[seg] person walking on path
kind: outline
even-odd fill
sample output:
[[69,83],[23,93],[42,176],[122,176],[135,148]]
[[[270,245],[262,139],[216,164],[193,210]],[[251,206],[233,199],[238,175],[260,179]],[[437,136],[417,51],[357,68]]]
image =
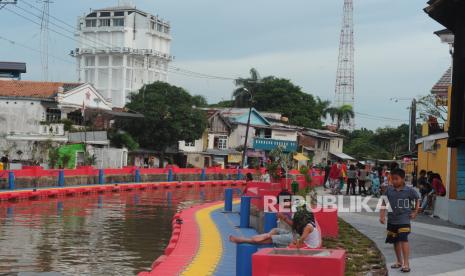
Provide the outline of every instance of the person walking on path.
[[332,162],[329,160],[328,160],[326,165],[324,169],[325,173],[323,185],[325,191],[326,191],[327,185],[328,179],[329,181],[329,176],[331,169]]
[[362,193],[362,189],[364,195],[367,195],[366,183],[368,179],[368,170],[367,172],[365,165],[364,167],[363,165],[358,174],[358,185],[359,189],[358,190],[360,196]]
[[[387,216],[387,232],[386,243],[393,244],[397,262],[390,267],[394,269],[400,268],[403,273],[410,272],[409,256],[410,252],[408,237],[411,231],[411,219],[415,219],[419,210],[419,197],[416,191],[405,184],[405,171],[401,169],[397,168],[391,171],[392,186],[388,186],[385,194],[389,204],[390,210]],[[386,208],[382,208],[380,212],[380,224],[386,224]],[[385,203],[383,200],[383,207],[386,207]]]
[[349,195],[350,193],[350,189],[352,189],[352,195],[354,195],[356,194],[356,190],[357,172],[355,166],[355,165],[351,164],[347,172],[347,184],[346,195]]
[[340,161],[338,162],[333,164],[330,170],[329,177],[329,182],[332,195],[333,194],[339,194],[340,192],[340,185],[339,185],[342,178],[341,165]]

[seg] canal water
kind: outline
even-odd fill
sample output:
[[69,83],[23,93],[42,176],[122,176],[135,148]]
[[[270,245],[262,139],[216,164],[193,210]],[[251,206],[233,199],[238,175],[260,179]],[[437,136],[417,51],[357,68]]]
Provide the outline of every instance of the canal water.
[[[219,200],[223,199],[223,187],[211,187],[207,188],[191,188],[137,191],[50,199],[37,201],[28,201],[0,204],[0,275],[135,275],[139,272],[149,270],[153,261],[162,254],[171,236],[171,221],[175,212],[201,202]],[[43,274],[37,272],[49,272]]]

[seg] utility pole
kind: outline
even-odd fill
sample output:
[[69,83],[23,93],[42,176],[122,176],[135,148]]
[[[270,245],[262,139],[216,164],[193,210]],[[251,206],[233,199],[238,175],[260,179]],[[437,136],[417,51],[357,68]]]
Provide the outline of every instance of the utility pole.
[[249,108],[248,118],[246,126],[246,132],[245,136],[244,147],[242,155],[242,168],[244,168],[246,163],[246,153],[248,146],[248,139],[250,124],[251,115],[253,106],[253,96],[251,92],[246,88],[244,88],[243,91],[244,92],[248,93],[250,97],[249,98],[250,105]]

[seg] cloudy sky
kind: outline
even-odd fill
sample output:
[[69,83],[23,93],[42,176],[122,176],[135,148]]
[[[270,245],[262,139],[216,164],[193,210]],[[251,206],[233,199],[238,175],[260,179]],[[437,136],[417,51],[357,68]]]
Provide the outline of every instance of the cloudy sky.
[[[134,1],[138,8],[151,13],[160,15],[171,22],[173,39],[172,54],[176,56],[174,66],[198,72],[235,78],[241,76],[246,77],[251,66],[257,68],[262,76],[272,75],[287,78],[302,87],[304,91],[328,100],[333,99],[343,0],[138,0]],[[419,95],[426,94],[450,64],[447,44],[443,46],[433,32],[443,28],[427,16],[422,10],[426,5],[426,0],[355,0],[354,8],[356,61],[355,68],[357,127],[375,128],[388,125],[393,126],[408,120],[407,101],[390,101],[394,97],[408,99]],[[23,78],[37,80],[42,78],[40,53],[19,46],[19,44],[40,50],[40,31],[38,26],[5,9],[0,11],[0,60],[23,61],[28,63],[28,72]],[[73,59],[68,56],[69,50],[76,47],[75,41],[51,33],[50,51],[54,57],[50,59],[50,79],[56,81],[75,81],[77,77]],[[204,95],[211,103],[230,98],[234,86],[232,81],[199,79],[171,73],[169,82],[185,87],[190,93]],[[77,17],[92,8],[99,8],[116,5],[119,1],[95,0],[55,0],[51,5],[51,14],[74,26]],[[26,3],[41,6],[35,0],[19,0],[19,7],[27,9]],[[38,19],[12,6],[11,9],[32,19]],[[1,39],[15,40],[16,46]]]

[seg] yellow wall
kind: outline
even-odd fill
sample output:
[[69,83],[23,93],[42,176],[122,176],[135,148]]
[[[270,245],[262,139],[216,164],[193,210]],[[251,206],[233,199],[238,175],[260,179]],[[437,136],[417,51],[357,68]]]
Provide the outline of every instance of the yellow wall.
[[436,172],[434,173],[439,173],[444,182],[446,181],[447,173],[448,147],[447,149],[447,139],[441,139],[436,141],[437,146],[437,150],[432,152],[427,150],[427,152],[423,151],[423,145],[422,143],[418,145],[418,172],[422,170],[431,171]]
[[[447,167],[448,157],[447,138],[436,140],[437,150],[433,152],[427,152],[423,151],[423,144],[418,144],[418,174],[420,170],[432,171],[436,173],[439,173],[445,185],[446,184],[447,178]],[[457,151],[456,147],[451,149],[450,166],[450,173],[449,198],[456,199],[457,195],[456,173],[457,171]]]

